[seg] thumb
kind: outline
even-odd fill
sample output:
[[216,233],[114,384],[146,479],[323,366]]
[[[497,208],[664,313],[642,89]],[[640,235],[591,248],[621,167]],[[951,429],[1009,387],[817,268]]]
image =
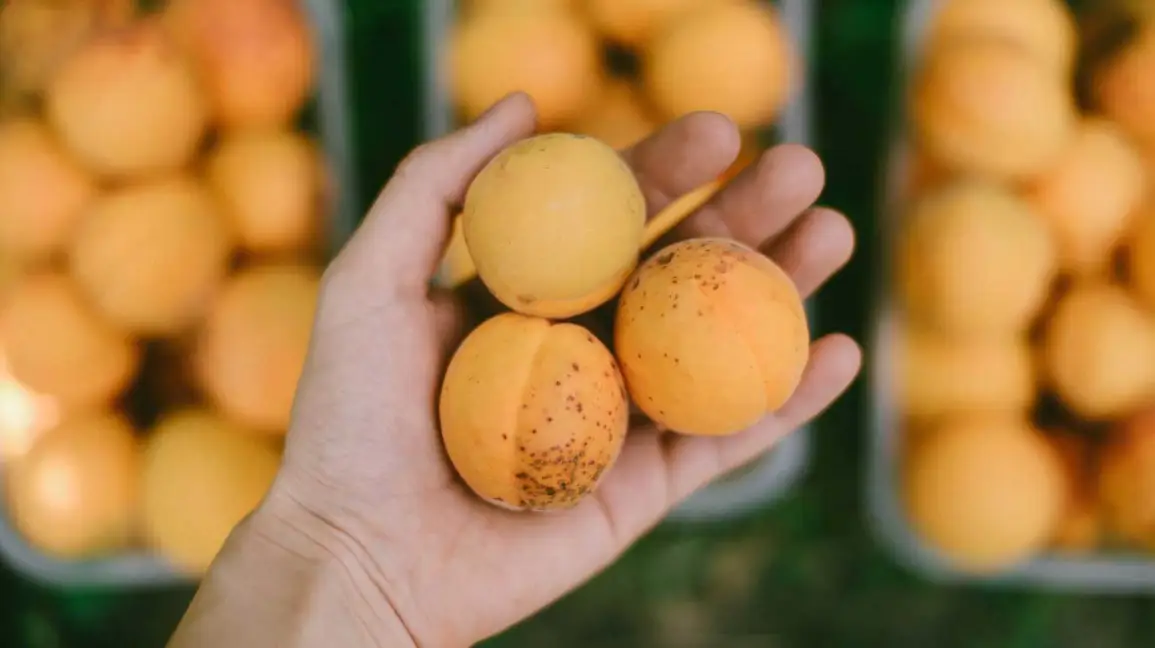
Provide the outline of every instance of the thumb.
[[362,224],[334,262],[332,270],[351,280],[347,284],[378,295],[413,291],[423,295],[443,253],[447,241],[452,214],[462,201],[470,182],[487,162],[508,145],[531,134],[535,124],[535,108],[525,93],[514,93],[500,101],[467,127],[416,148],[403,160],[374,203]]

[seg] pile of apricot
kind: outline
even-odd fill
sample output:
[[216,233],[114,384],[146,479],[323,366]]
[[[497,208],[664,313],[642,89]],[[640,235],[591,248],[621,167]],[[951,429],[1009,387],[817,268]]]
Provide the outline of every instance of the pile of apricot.
[[1152,461],[1155,430],[1149,413],[1155,406],[1155,216],[1150,175],[1155,168],[1155,22],[1151,13],[1102,2],[1081,24],[1061,0],[951,0],[938,5],[911,76],[908,101],[910,170],[899,190],[902,211],[895,248],[894,275],[900,309],[896,393],[904,430],[904,498],[914,529],[959,568],[991,572],[1015,566],[1042,552],[1116,551],[1155,546],[1155,465]]
[[175,0],[155,10],[138,9],[132,0],[10,0],[0,11],[0,333],[0,444],[13,523],[31,545],[58,558],[106,556],[141,547],[157,551],[180,569],[195,573],[206,567],[231,529],[262,497],[280,460],[279,446],[309,340],[322,265],[323,164],[316,142],[299,128],[299,117],[314,88],[315,40],[307,18],[295,0]]

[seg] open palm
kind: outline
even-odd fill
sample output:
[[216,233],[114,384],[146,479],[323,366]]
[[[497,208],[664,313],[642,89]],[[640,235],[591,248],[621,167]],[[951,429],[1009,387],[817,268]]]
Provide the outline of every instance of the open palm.
[[[331,550],[349,556],[368,592],[390,605],[418,646],[464,646],[520,621],[603,568],[680,501],[712,479],[751,460],[826,407],[852,380],[861,362],[856,344],[841,335],[815,341],[806,374],[793,400],[752,429],[730,438],[695,438],[657,432],[645,424],[632,429],[620,458],[595,494],[570,511],[552,514],[517,514],[481,502],[457,479],[445,456],[437,426],[436,398],[447,355],[462,333],[462,309],[451,296],[429,291],[429,281],[445,245],[451,216],[474,175],[497,151],[534,130],[534,107],[524,95],[512,95],[468,128],[417,149],[398,169],[363,224],[331,266],[325,278],[311,353],[299,390],[283,468],[272,495],[292,502],[330,530]],[[832,210],[811,207],[823,187],[823,168],[813,153],[799,146],[780,146],[768,152],[678,228],[677,236],[727,236],[761,248],[791,275],[804,297],[815,290],[849,259],[854,238],[847,219]],[[718,176],[737,156],[740,136],[731,122],[717,113],[693,113],[622,153],[636,172],[652,214],[682,194]]]

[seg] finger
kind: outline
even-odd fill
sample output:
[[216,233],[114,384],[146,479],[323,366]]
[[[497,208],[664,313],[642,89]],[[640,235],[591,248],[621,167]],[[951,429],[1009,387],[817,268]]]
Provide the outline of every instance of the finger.
[[785,233],[764,243],[763,251],[781,267],[793,280],[802,298],[806,299],[849,261],[853,253],[855,245],[855,233],[847,218],[835,210],[824,208],[813,208],[803,213]]
[[596,516],[603,517],[615,544],[620,548],[631,542],[660,520],[673,506],[710,481],[742,465],[771,447],[775,442],[829,405],[852,381],[861,363],[861,353],[853,341],[843,335],[831,335],[812,344],[810,361],[795,394],[779,412],[770,415],[749,430],[730,437],[697,437],[632,431],[618,460],[593,497]]
[[756,246],[786,229],[798,215],[811,206],[822,192],[825,182],[825,172],[821,162],[815,153],[806,147],[794,144],[783,144],[765,151],[756,164],[749,166],[678,228],[676,235],[682,238],[717,236],[732,238],[747,245]]
[[764,453],[785,436],[821,412],[846,390],[857,374],[861,364],[861,352],[854,341],[844,335],[830,335],[819,340],[812,347],[810,362],[795,393],[787,404],[749,429],[731,437],[708,437],[670,436],[664,441],[669,444],[667,470],[668,490],[671,507],[715,479],[749,462]]
[[535,113],[532,101],[523,93],[515,93],[499,102],[471,124],[445,137],[418,147],[403,160],[371,208],[364,222],[334,263],[343,272],[357,275],[363,290],[387,294],[410,289],[424,291],[441,257],[448,237],[451,208],[462,201],[469,184],[486,163],[504,148],[533,133]]
[[649,218],[678,197],[722,174],[737,157],[741,144],[740,134],[734,123],[723,114],[712,112],[693,112],[669,123],[653,134],[622,152],[624,158],[634,171],[645,196]]

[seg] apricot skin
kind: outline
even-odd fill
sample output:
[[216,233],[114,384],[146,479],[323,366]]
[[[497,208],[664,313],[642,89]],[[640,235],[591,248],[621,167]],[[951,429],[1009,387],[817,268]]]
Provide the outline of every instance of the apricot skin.
[[645,199],[631,170],[612,148],[592,137],[555,132],[525,139],[506,148],[487,164],[472,183],[465,199],[462,220],[465,241],[483,283],[504,305],[524,314],[552,318],[570,317],[595,308],[616,294],[636,265],[646,216]]
[[625,386],[611,352],[582,326],[506,312],[483,323],[464,340],[451,361],[442,387],[439,409],[442,435],[448,455],[459,475],[474,492],[494,505],[521,510],[552,510],[570,508],[594,490],[621,450],[630,418]]
[[647,415],[661,426],[684,434],[725,435],[742,431],[782,405],[797,388],[808,358],[809,332],[802,301],[791,279],[768,258],[734,241],[718,239],[691,239],[668,246],[641,265],[622,293],[615,324],[615,346],[633,402]]

